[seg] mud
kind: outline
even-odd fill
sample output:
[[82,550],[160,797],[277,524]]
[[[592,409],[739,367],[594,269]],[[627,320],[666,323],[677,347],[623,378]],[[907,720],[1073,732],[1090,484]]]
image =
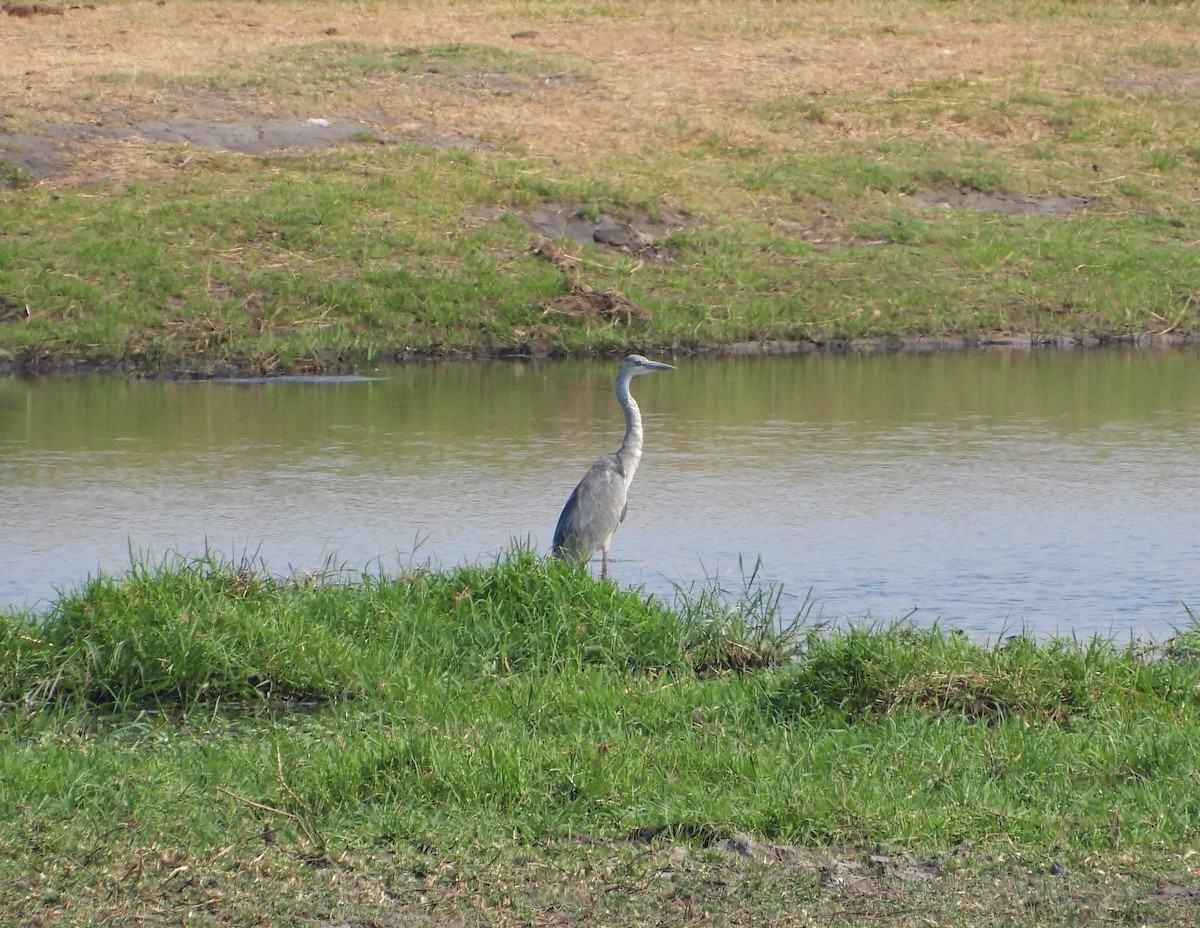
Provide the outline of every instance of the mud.
[[371,127],[355,120],[314,118],[287,120],[251,119],[227,122],[193,118],[172,118],[140,122],[93,125],[42,125],[42,135],[0,133],[0,157],[36,178],[49,177],[65,167],[88,142],[97,139],[126,139],[137,138],[169,145],[191,145],[213,150],[263,156],[279,151],[323,148],[346,143],[359,138],[381,141],[393,140],[381,136]]
[[[1102,337],[1025,335],[1000,337],[987,333],[949,336],[889,336],[849,339],[752,341],[717,345],[662,345],[647,343],[633,347],[640,352],[674,356],[727,357],[776,357],[818,354],[924,354],[967,350],[1001,352],[1022,351],[1064,351],[1109,348],[1151,350],[1200,345],[1200,333],[1175,333]],[[261,361],[230,357],[199,363],[178,362],[166,368],[145,369],[137,360],[100,362],[33,352],[10,358],[0,358],[0,376],[40,376],[70,374],[119,373],[139,378],[174,380],[197,380],[243,378],[274,378],[282,376],[353,375],[360,369],[357,359],[339,356],[317,357],[288,369],[266,366]],[[379,363],[410,363],[443,360],[543,360],[566,356],[564,352],[535,343],[508,348],[461,348],[394,352],[379,358]],[[16,319],[22,309],[11,315]]]
[[[547,203],[528,211],[515,213],[536,236],[548,240],[565,240],[581,245],[592,245],[633,254],[649,260],[670,260],[677,256],[677,250],[669,242],[670,233],[690,227],[694,223],[686,211],[670,207],[653,216],[641,210],[630,210],[618,217],[605,213],[592,216],[581,203]],[[471,212],[466,222],[485,222],[497,219],[509,212],[499,207],[488,207]]]
[[547,204],[523,215],[524,220],[535,231],[548,238],[565,238],[580,244],[593,244],[655,260],[674,258],[676,251],[665,240],[671,233],[688,227],[692,222],[683,210],[667,210],[654,218],[641,211],[633,211],[629,215],[617,218],[604,213],[590,218],[580,204]]

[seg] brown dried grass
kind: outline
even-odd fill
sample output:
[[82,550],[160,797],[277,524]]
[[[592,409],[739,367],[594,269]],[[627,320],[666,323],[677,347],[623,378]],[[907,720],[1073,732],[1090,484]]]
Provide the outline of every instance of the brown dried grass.
[[[131,121],[174,115],[232,119],[247,116],[348,115],[395,135],[454,134],[492,139],[539,157],[583,165],[611,155],[637,156],[710,133],[726,143],[782,149],[920,134],[953,138],[980,134],[1016,142],[1037,138],[1044,128],[1021,120],[964,121],[949,98],[931,115],[904,119],[905,93],[936,81],[960,81],[963,108],[983,94],[998,98],[1029,87],[1051,93],[1120,92],[1105,84],[1115,61],[1130,46],[1186,44],[1178,9],[1148,5],[1136,19],[1107,4],[1088,4],[1048,17],[1037,3],[1014,9],[1001,3],[953,4],[925,2],[745,3],[729,0],[594,7],[495,0],[460,4],[247,2],[243,0],[170,0],[164,3],[118,2],[68,9],[64,16],[4,17],[0,45],[0,113],[10,129],[117,119]],[[329,98],[230,85],[229,78],[250,75],[272,56],[325,41],[424,47],[443,43],[466,43],[566,55],[579,61],[592,80],[543,85],[535,82],[517,92],[468,92],[437,82],[357,81]],[[803,133],[766,126],[756,106],[785,95],[833,101],[834,110]],[[98,146],[109,171],[114,150],[127,155],[121,173],[165,172],[151,145]],[[195,89],[207,77],[218,88],[209,93]],[[69,180],[87,181],[86,169]]]

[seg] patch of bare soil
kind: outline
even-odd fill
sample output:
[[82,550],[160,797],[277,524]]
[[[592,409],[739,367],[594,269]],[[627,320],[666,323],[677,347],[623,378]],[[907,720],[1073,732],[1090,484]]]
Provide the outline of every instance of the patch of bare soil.
[[[888,853],[879,848],[871,854],[839,852],[835,849],[819,850],[761,842],[746,834],[736,834],[713,845],[719,852],[733,858],[763,863],[776,863],[791,868],[818,872],[823,882],[834,885],[851,894],[878,894],[886,891],[887,884],[898,881],[902,883],[923,882],[939,879],[944,873],[942,861],[935,857],[921,860],[906,852]],[[952,852],[956,856],[966,855],[967,848],[963,845]]]
[[1087,209],[1091,202],[1090,198],[1079,196],[1029,196],[1017,194],[985,192],[975,190],[931,189],[915,193],[909,198],[922,206],[949,208],[965,208],[1002,213],[1008,215],[1026,215],[1062,217]]
[[637,255],[647,260],[662,260],[674,257],[676,252],[664,241],[670,233],[688,227],[691,221],[685,212],[677,210],[667,210],[654,217],[639,211],[632,211],[626,216],[619,218],[604,214],[593,217],[587,214],[579,204],[545,204],[524,215],[524,219],[537,234],[552,239],[564,238],[580,244],[593,244]]
[[1137,74],[1110,78],[1107,82],[1109,86],[1128,93],[1140,95],[1151,95],[1182,99],[1200,97],[1200,70],[1180,68],[1163,67]]
[[64,8],[42,4],[21,4],[5,3],[0,8],[10,16],[25,18],[42,15],[56,15],[61,16],[65,13]]
[[[1200,887],[1144,872],[1131,859],[1083,862],[1078,870],[1054,859],[1030,870],[960,842],[941,856],[921,858],[902,849],[777,845],[740,832],[714,841],[695,833],[688,844],[661,841],[662,829],[636,829],[628,840],[649,846],[658,875],[671,880],[676,892],[694,891],[717,880],[734,897],[739,883],[755,878],[760,893],[781,898],[780,891],[805,899],[801,905],[780,907],[776,912],[753,912],[750,922],[768,924],[843,923],[835,919],[850,907],[874,923],[901,926],[995,924],[1081,924],[1095,921],[1172,926],[1193,926]],[[1171,875],[1185,877],[1196,870],[1187,868]],[[709,850],[697,854],[696,843]],[[583,838],[588,843],[607,843]]]
[[[582,255],[571,253],[571,245],[589,245],[615,252],[630,254],[643,261],[671,261],[678,255],[669,240],[670,233],[690,227],[694,221],[685,211],[667,206],[653,216],[643,210],[628,209],[619,217],[604,213],[594,214],[580,203],[545,203],[527,212],[515,213],[531,230],[531,251],[562,272],[565,292],[542,305],[544,314],[577,319],[591,318],[630,326],[648,320],[649,313],[618,290],[596,290],[581,279],[587,268]],[[508,212],[497,207],[487,207],[472,212],[465,222],[489,222]]]
[[579,260],[550,239],[534,236],[531,247],[536,255],[547,260],[563,273],[567,292],[544,304],[543,315],[558,315],[575,319],[591,317],[614,321],[629,326],[649,319],[649,314],[619,291],[612,289],[599,291],[579,279],[577,268]]
[[0,156],[34,177],[48,177],[63,169],[98,139],[119,140],[139,139],[177,146],[189,146],[254,155],[265,155],[277,150],[322,148],[344,143],[362,135],[376,136],[374,130],[366,124],[352,120],[315,118],[291,120],[246,119],[226,122],[193,118],[168,118],[154,121],[92,125],[43,125],[41,135],[0,132]]
[[[549,203],[519,215],[531,230],[531,250],[559,270],[563,276],[565,292],[544,304],[543,313],[575,319],[592,318],[607,322],[612,321],[628,326],[649,320],[649,313],[616,289],[596,290],[581,279],[582,256],[571,253],[561,242],[593,246],[634,255],[644,261],[668,261],[677,255],[667,239],[671,232],[690,226],[691,220],[684,211],[667,208],[654,217],[641,210],[630,210],[620,218],[605,213],[593,215],[577,203]],[[471,219],[487,221],[498,218],[505,210],[486,207],[472,214]]]

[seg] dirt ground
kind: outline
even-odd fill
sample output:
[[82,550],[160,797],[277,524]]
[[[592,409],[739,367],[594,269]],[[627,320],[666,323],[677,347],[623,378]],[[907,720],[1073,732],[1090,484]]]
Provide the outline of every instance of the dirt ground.
[[522,851],[476,848],[462,859],[430,847],[414,854],[383,847],[364,853],[306,856],[264,830],[264,846],[240,866],[195,860],[165,849],[114,867],[116,879],[76,882],[78,873],[62,878],[60,864],[50,878],[0,882],[1,924],[68,926],[87,924],[181,925],[304,924],[341,928],[408,926],[661,926],[887,926],[891,928],[984,928],[1125,925],[1192,928],[1200,909],[1194,867],[1175,868],[1170,879],[1134,855],[1111,855],[1076,861],[1017,862],[1001,852],[980,853],[964,843],[927,859],[885,848],[805,848],[764,843],[739,833],[710,843],[665,841],[651,829],[618,842],[580,833]]

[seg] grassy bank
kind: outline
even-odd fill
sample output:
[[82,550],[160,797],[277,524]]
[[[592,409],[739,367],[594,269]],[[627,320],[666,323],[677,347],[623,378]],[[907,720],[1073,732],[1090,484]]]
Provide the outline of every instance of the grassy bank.
[[722,595],[696,595],[671,607],[519,551],[498,564],[388,579],[280,581],[252,568],[208,562],[169,564],[91,581],[38,616],[4,614],[0,691],[0,920],[6,924],[84,924],[96,920],[301,923],[625,923],[636,918],[683,925],[706,917],[768,923],[1006,924],[1035,910],[1039,924],[1070,924],[1087,912],[1182,925],[1194,914],[1200,736],[1200,642],[1190,629],[1150,654],[1108,642],[1013,640],[989,649],[949,632],[897,628],[832,631],[781,625],[768,590],[732,606]]
[[[11,133],[65,132],[56,167],[37,177],[13,168],[0,205],[0,360],[16,369],[83,360],[150,371],[325,370],[415,354],[689,349],[749,340],[829,341],[900,336],[1182,337],[1196,332],[1200,263],[1194,260],[1200,171],[1193,12],[1190,3],[929,3],[749,4],[725,2],[592,7],[494,2],[453,6],[437,17],[401,4],[177,3],[154,9],[122,2],[14,24],[49,85],[35,92],[19,74],[1,94]],[[260,129],[264,119],[353,118],[363,127],[335,148],[243,155],[145,139],[147,122],[180,117]],[[547,211],[572,219],[585,244],[542,222]],[[97,114],[118,139],[80,132]],[[80,45],[103,50],[93,59],[63,53]],[[531,239],[549,236],[558,248],[531,248]]]

